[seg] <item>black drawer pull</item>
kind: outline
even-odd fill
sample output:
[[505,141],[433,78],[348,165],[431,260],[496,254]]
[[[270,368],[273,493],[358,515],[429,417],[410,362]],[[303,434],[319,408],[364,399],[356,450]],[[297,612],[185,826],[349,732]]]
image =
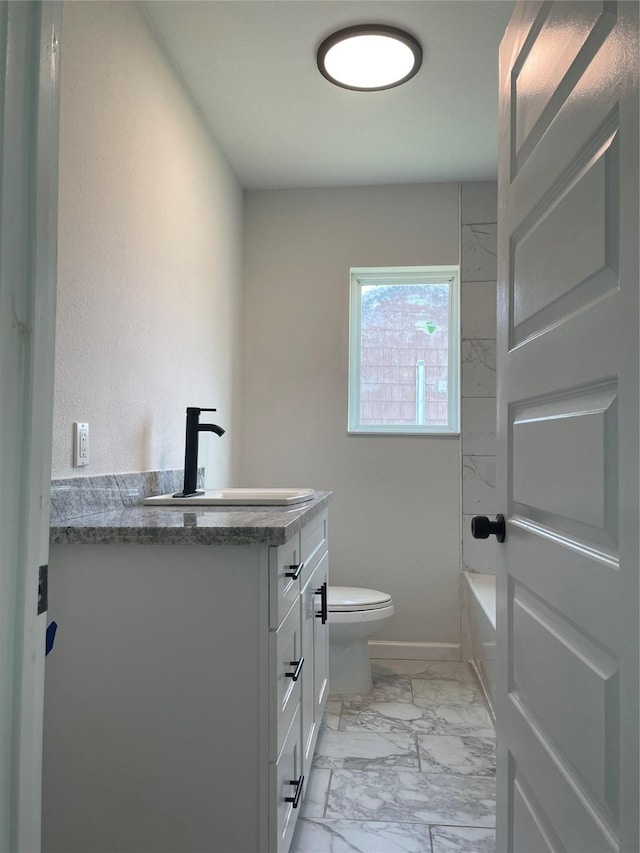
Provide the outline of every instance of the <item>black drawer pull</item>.
[[297,786],[293,797],[285,797],[285,802],[289,802],[293,804],[292,806],[294,809],[298,807],[302,793],[304,781],[304,776],[302,775],[296,780],[291,780],[288,784],[292,786]]
[[327,592],[328,588],[326,580],[314,593],[321,596],[321,611],[314,614],[317,618],[321,618],[321,624],[326,624],[328,617],[328,607]]
[[285,677],[291,678],[294,682],[298,680],[304,663],[304,657],[302,657],[297,661],[290,661],[290,666],[295,666],[295,671],[292,673],[285,673]]
[[288,567],[289,571],[285,571],[285,576],[296,580],[298,579],[304,567],[304,562],[300,562],[299,564],[295,565],[291,565]]

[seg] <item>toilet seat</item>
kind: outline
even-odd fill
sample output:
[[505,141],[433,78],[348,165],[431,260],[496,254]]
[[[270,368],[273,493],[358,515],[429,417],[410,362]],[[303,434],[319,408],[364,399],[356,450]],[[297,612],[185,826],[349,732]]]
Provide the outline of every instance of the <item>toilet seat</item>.
[[329,585],[328,590],[327,601],[328,611],[335,613],[360,611],[373,611],[388,607],[392,602],[390,595],[373,589],[335,586]]

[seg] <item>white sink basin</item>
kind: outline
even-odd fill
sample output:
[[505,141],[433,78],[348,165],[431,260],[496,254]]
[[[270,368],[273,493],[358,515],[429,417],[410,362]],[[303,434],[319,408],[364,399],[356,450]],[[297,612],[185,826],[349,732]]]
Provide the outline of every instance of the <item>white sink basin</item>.
[[172,494],[149,497],[143,500],[143,505],[173,506],[245,505],[249,506],[266,505],[286,506],[311,500],[315,494],[315,489],[271,488],[231,488],[227,489],[206,489],[203,494],[190,497],[184,497],[174,498]]

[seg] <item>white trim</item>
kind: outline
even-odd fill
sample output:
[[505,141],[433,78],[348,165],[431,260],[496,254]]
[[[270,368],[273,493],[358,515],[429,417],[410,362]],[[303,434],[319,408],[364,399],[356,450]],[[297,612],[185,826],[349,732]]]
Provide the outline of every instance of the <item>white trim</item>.
[[496,718],[494,705],[481,669],[478,665],[475,659],[470,659],[468,662],[471,668],[482,693],[486,705],[494,727],[496,726]]
[[369,641],[369,657],[376,659],[421,660],[453,660],[458,661],[462,660],[462,647],[460,643],[418,642],[386,641]]
[[52,418],[53,407],[57,232],[57,171],[59,96],[59,42],[62,2],[3,3],[2,29],[6,23],[2,103],[2,153],[0,189],[0,365],[0,398],[3,407],[0,422],[0,520],[2,527],[0,554],[0,696],[0,851],[40,851],[41,778],[46,614],[37,615],[39,566],[48,562]]

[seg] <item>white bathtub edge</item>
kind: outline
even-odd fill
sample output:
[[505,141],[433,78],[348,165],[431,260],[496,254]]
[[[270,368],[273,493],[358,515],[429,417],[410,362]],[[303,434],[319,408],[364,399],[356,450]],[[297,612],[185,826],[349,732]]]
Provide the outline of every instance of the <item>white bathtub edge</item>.
[[496,575],[485,573],[478,573],[465,571],[464,574],[468,584],[490,623],[496,629]]
[[470,649],[468,656],[471,658],[470,663],[479,682],[491,713],[495,721],[494,705],[495,701],[495,655],[496,633],[496,608],[495,575],[465,571],[465,592],[464,596],[465,606],[464,611]]

